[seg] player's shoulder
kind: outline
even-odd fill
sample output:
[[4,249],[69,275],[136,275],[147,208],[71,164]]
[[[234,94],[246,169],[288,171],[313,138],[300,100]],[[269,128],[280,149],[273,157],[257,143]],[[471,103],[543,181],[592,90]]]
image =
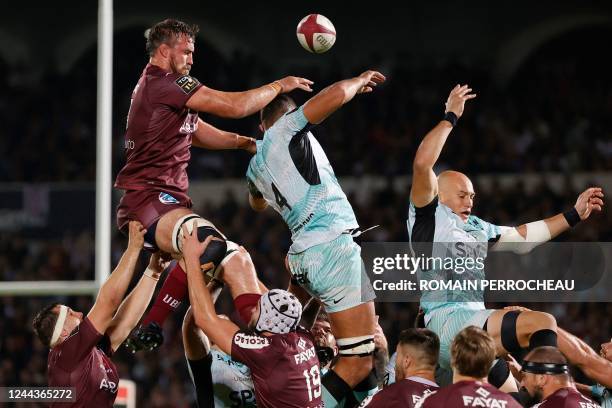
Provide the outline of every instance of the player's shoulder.
[[587,398],[576,390],[569,388],[563,388],[558,390],[543,401],[538,405],[542,408],[549,408],[556,407],[562,408],[566,407],[571,408],[575,407],[586,408],[600,408],[600,405]]
[[415,215],[420,216],[434,215],[439,206],[439,199],[436,195],[432,200],[432,201],[424,206],[420,207],[416,207],[410,199],[409,207],[409,211]]
[[152,65],[149,65],[145,71],[147,78],[145,85],[149,87],[154,91],[156,90],[167,89],[178,92],[181,92],[187,95],[191,93],[201,85],[200,81],[196,78],[190,75],[177,73],[167,72],[160,68]]
[[314,125],[309,123],[303,112],[303,105],[302,105],[286,113],[277,120],[264,134],[264,140],[273,138],[275,136],[284,136],[285,139],[290,138],[297,134],[306,134]]

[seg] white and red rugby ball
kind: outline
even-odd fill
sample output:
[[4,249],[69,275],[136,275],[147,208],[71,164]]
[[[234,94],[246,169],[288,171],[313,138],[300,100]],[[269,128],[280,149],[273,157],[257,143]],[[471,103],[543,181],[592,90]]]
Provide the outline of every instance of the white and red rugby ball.
[[310,14],[302,19],[297,26],[297,38],[302,47],[308,51],[314,53],[323,53],[329,50],[334,44],[336,40],[336,31],[331,21],[323,15],[317,14]]

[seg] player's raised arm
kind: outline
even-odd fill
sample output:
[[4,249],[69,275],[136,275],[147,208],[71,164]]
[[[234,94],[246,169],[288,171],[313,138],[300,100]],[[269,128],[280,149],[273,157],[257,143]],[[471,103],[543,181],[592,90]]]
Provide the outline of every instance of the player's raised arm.
[[250,137],[242,136],[236,133],[221,130],[205,122],[201,119],[198,119],[198,125],[197,129],[193,134],[192,145],[197,147],[204,148],[211,150],[221,150],[236,149],[245,150],[253,155],[256,151],[255,139]]
[[417,207],[423,207],[427,205],[435,198],[438,193],[438,184],[433,168],[439,157],[443,147],[448,137],[456,123],[463,113],[466,100],[476,97],[476,94],[469,93],[473,90],[466,85],[461,86],[457,85],[451,91],[446,103],[445,118],[426,135],[417,150],[413,164],[413,176],[411,194],[411,201]]
[[223,117],[230,118],[242,118],[250,115],[260,110],[276,97],[278,94],[291,92],[295,89],[301,89],[309,92],[313,91],[310,86],[313,82],[305,78],[289,76],[258,88],[241,92],[225,92],[202,86],[190,97],[185,106],[191,109],[212,114]]
[[107,280],[100,289],[94,305],[88,314],[88,318],[99,333],[105,333],[112,320],[113,316],[123,300],[127,289],[133,276],[136,264],[142,248],[144,244],[144,237],[146,230],[138,221],[130,221],[129,226],[129,241],[128,246],[117,266]]
[[386,79],[384,75],[376,71],[369,70],[356,77],[337,82],[325,88],[315,96],[305,103],[304,108],[304,114],[309,123],[315,124],[319,124],[330,115],[352,99],[358,94],[371,92],[378,84],[383,83]]
[[492,250],[499,251],[511,251],[519,253],[526,253],[535,247],[554,238],[565,231],[574,226],[579,222],[586,219],[591,215],[593,211],[601,211],[604,204],[604,194],[601,187],[591,187],[582,192],[578,197],[574,207],[568,211],[561,213],[549,218],[532,222],[515,227],[504,227],[498,241],[492,248]]
[[137,284],[134,288],[121,304],[117,312],[113,318],[107,330],[107,333],[110,339],[112,349],[116,351],[119,347],[138,323],[150,302],[160,276],[169,263],[162,260],[158,251],[151,256],[148,266]]
[[[201,255],[206,249],[212,238],[210,235],[205,241],[200,242],[197,235],[189,232],[186,225],[183,225],[183,235],[184,239],[182,248],[188,281],[188,289],[190,302],[196,325],[223,351],[228,354],[231,354],[232,341],[234,335],[240,328],[232,322],[221,318],[216,313],[215,308],[209,290],[205,284],[201,265],[199,260]],[[191,231],[197,231],[197,227],[195,224]]]

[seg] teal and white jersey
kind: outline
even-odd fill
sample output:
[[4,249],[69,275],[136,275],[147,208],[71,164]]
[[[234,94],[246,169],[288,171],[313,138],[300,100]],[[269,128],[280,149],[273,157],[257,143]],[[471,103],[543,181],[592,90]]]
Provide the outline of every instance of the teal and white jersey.
[[260,194],[284,219],[291,231],[293,243],[290,248],[289,253],[300,253],[313,246],[333,240],[346,230],[358,227],[354,212],[345,194],[340,187],[328,158],[319,143],[309,130],[312,126],[304,116],[303,106],[284,115],[270,128],[266,131],[262,140],[257,142],[257,152],[250,162],[247,173],[251,193],[256,195]]
[[208,356],[200,360],[187,360],[189,373],[195,386],[199,406],[212,406],[214,400],[214,407],[256,407],[255,394],[250,370],[247,366],[232,359],[230,355],[216,349],[212,349]]
[[[502,228],[472,216],[465,222],[448,207],[439,203],[437,197],[425,207],[417,208],[411,203],[407,223],[411,247],[414,256],[431,257],[430,269],[417,271],[418,279],[459,282],[469,280],[480,280],[485,278],[484,261],[487,255],[488,242],[499,238]],[[425,313],[425,320],[429,323],[432,311],[440,309],[458,309],[485,310],[484,293],[480,291],[447,289],[449,290],[424,291],[421,296],[420,305]],[[465,261],[471,257],[472,261]]]
[[231,356],[219,350],[211,349],[212,359],[211,369],[215,402],[215,407],[228,407],[232,406],[249,407],[256,407],[254,388],[249,368],[245,365],[232,359]]

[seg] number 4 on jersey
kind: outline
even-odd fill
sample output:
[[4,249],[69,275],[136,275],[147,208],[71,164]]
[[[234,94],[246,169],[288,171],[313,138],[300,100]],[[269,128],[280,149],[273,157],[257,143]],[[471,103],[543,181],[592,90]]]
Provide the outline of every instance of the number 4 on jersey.
[[273,182],[271,186],[275,196],[275,200],[277,205],[278,205],[281,210],[285,205],[291,212],[292,208],[288,203],[286,199],[280,192],[277,188]]

